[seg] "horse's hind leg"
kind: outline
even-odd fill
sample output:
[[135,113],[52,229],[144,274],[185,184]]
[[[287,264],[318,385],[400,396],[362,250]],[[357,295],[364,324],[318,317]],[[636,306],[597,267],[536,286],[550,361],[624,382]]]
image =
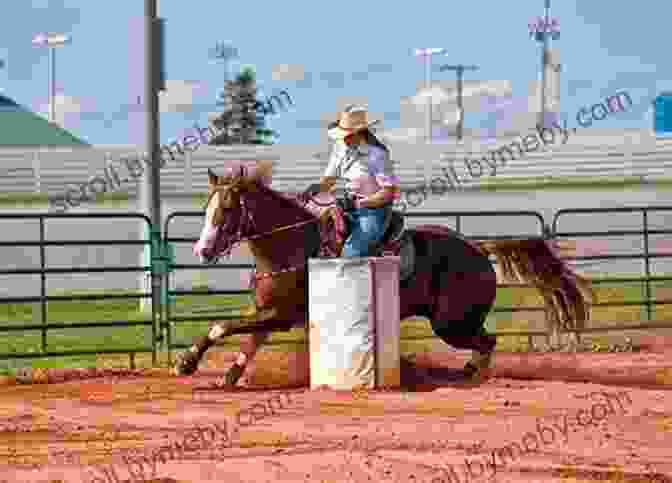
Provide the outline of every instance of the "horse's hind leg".
[[[467,312],[465,320],[449,322],[432,320],[433,331],[446,343],[458,349],[472,350],[472,359],[466,363],[464,369],[466,377],[474,377],[484,372],[490,367],[494,350],[496,345],[496,337],[487,333],[483,325],[491,308],[491,304],[475,305],[472,310]],[[472,327],[464,327],[466,322]]]
[[235,362],[227,372],[224,378],[224,383],[229,386],[234,386],[243,374],[249,362],[253,359],[260,348],[268,339],[270,332],[256,332],[241,342],[241,349]]

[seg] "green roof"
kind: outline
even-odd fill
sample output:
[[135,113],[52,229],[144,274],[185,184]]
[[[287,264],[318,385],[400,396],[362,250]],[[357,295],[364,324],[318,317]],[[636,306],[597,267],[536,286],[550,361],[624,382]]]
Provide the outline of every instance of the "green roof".
[[59,126],[49,122],[38,115],[23,107],[4,95],[0,94],[0,146],[91,146]]

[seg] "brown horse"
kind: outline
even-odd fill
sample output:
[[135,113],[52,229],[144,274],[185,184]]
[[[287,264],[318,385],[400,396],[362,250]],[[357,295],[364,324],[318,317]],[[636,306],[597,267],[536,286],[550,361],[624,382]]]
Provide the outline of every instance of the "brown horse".
[[[243,373],[247,364],[272,331],[289,330],[294,325],[307,325],[307,258],[330,253],[333,230],[325,230],[327,217],[310,212],[299,197],[280,194],[268,187],[262,179],[269,180],[271,166],[260,162],[257,173],[247,174],[241,166],[238,173],[217,176],[209,170],[209,193],[203,231],[193,251],[204,263],[213,263],[222,255],[226,255],[237,242],[246,241],[255,259],[256,312],[252,315],[236,320],[218,322],[187,351],[178,354],[173,373],[179,375],[195,373],[204,352],[219,338],[238,333],[253,333],[251,347],[244,349],[225,377],[226,384],[234,385]],[[400,317],[422,316],[429,319],[434,333],[454,348],[472,350],[475,357],[464,367],[467,377],[486,374],[496,342],[495,337],[486,333],[483,324],[495,301],[497,277],[488,255],[494,255],[500,264],[505,277],[535,286],[546,300],[548,320],[557,327],[570,329],[582,327],[589,316],[589,306],[592,293],[588,282],[573,272],[541,238],[476,242],[469,241],[453,230],[439,225],[422,225],[405,231],[414,245],[414,268],[411,276],[400,282]]]

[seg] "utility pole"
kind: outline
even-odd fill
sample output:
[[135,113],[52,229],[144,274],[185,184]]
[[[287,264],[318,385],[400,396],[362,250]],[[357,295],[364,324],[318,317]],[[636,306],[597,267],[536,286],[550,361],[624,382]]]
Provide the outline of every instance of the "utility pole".
[[[540,89],[541,95],[541,118],[540,123],[542,127],[546,127],[546,80],[547,82],[546,73],[546,66],[548,62],[548,37],[544,29],[542,52],[541,68],[542,70],[542,77]],[[550,0],[545,0],[545,17],[544,26],[548,25],[549,18]]]
[[[161,239],[161,227],[162,223],[160,189],[160,165],[159,91],[165,89],[165,85],[163,57],[163,21],[157,17],[157,0],[145,0],[145,20],[144,24],[145,36],[145,64],[144,68],[145,76],[145,95],[146,135],[147,169],[143,174],[140,186],[140,197],[142,211],[148,216],[151,221],[150,233],[151,249],[151,264],[152,310],[155,320],[161,321],[162,275],[161,267],[165,264],[160,258],[164,252]],[[146,225],[142,222],[141,240],[146,237]]]
[[460,117],[458,124],[458,140],[463,141],[464,118],[463,97],[463,74],[465,70],[472,71],[478,70],[478,66],[470,65],[457,64],[455,65],[444,65],[440,67],[440,71],[452,70],[456,71],[457,77],[457,89],[458,93],[457,98],[457,103]]

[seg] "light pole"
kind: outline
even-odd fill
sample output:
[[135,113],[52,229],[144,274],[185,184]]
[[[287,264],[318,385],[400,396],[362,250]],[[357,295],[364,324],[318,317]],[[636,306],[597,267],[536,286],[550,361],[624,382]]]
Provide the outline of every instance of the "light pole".
[[549,36],[556,40],[559,38],[560,34],[558,20],[549,18],[550,0],[545,0],[545,13],[544,17],[538,17],[536,23],[529,23],[528,26],[530,30],[530,36],[542,45],[541,76],[540,96],[541,100],[540,121],[540,125],[545,127],[546,123],[546,66],[550,63],[548,50],[549,40]]
[[216,62],[221,61],[224,63],[225,71],[225,81],[228,80],[228,64],[229,60],[238,58],[238,50],[229,43],[223,42],[218,42],[214,48],[210,50],[210,57],[214,60],[211,62]]
[[456,65],[444,65],[440,67],[440,71],[452,70],[456,71],[457,77],[457,89],[458,93],[457,97],[457,101],[460,117],[458,125],[458,140],[462,141],[463,137],[464,119],[463,96],[463,74],[465,70],[474,71],[478,69],[479,66],[458,64]]
[[50,48],[50,107],[49,120],[55,123],[55,49],[70,43],[71,41],[71,37],[64,34],[46,33],[42,33],[34,36],[32,43],[37,46]]
[[431,87],[431,69],[432,55],[444,55],[447,53],[447,49],[443,48],[419,48],[414,51],[415,56],[424,58],[425,62],[425,79],[428,99],[427,114],[427,142],[432,143],[432,98],[430,89]]
[[[152,291],[151,305],[154,320],[160,323],[156,334],[161,334],[161,322],[163,318],[161,307],[163,276],[166,270],[165,247],[161,237],[161,227],[160,170],[164,161],[160,158],[159,133],[159,91],[165,89],[164,54],[164,21],[157,16],[157,0],[144,0],[144,80],[146,152],[148,157],[146,161],[148,169],[143,173],[139,188],[140,207],[151,221],[150,232],[151,283]],[[146,223],[140,222],[142,240],[146,235]]]

